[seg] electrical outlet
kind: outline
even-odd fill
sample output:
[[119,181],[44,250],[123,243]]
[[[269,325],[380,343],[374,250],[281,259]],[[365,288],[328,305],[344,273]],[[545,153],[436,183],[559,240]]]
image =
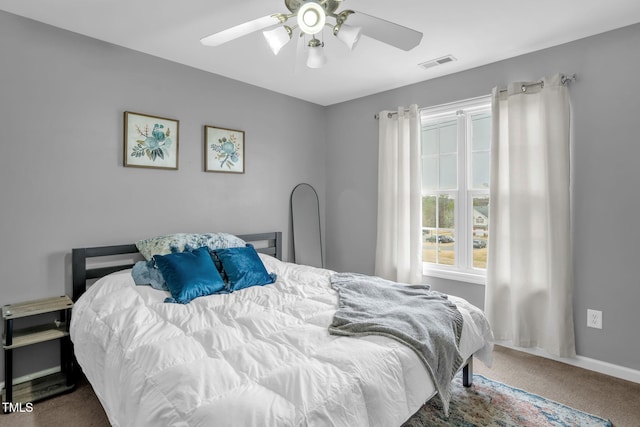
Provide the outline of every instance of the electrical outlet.
[[601,311],[589,309],[587,311],[587,326],[593,328],[601,329],[603,328],[602,323],[602,311]]

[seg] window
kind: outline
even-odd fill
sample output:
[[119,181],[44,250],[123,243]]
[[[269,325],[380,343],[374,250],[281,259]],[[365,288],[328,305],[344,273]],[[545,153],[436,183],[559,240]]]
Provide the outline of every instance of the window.
[[422,232],[424,273],[433,276],[483,283],[486,270],[489,209],[490,146],[491,136],[491,113],[490,96],[427,109],[421,112],[422,130]]

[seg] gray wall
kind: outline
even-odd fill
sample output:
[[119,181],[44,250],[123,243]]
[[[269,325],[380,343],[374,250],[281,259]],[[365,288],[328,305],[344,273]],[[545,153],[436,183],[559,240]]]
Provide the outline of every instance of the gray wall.
[[[638,135],[638,119],[640,115],[640,90],[636,81],[640,75],[640,24],[471,70],[332,106],[328,109],[327,152],[326,254],[328,267],[339,270],[352,270],[368,274],[373,273],[376,235],[378,122],[372,117],[379,111],[415,104],[425,107],[489,94],[494,86],[505,86],[511,81],[532,80],[559,72],[577,73],[578,81],[571,84],[575,138],[574,153],[574,200],[573,227],[575,279],[574,306],[577,351],[579,355],[634,369],[640,369],[640,272],[640,228],[637,221],[640,208],[640,145]],[[426,278],[437,289],[462,296],[483,307],[484,286],[430,278]],[[604,330],[586,328],[587,307],[603,311]]]
[[[244,233],[280,230],[284,232],[286,260],[289,256],[289,195],[296,183],[309,182],[317,189],[323,207],[325,192],[325,108],[305,102],[31,21],[0,11],[0,305],[70,293],[70,250],[75,247],[128,243],[143,238],[167,233],[221,231]],[[125,110],[180,119],[179,171],[126,168],[122,166],[123,114]],[[246,134],[246,174],[203,173],[204,124],[244,130]],[[16,375],[51,366],[49,358],[40,358],[38,354],[56,354],[55,346],[46,344],[42,351],[16,350]]]

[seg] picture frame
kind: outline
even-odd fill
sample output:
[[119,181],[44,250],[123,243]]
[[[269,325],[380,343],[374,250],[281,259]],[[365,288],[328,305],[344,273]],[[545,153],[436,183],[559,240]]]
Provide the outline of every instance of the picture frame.
[[179,120],[139,113],[124,111],[124,144],[123,161],[125,167],[133,167],[178,170],[179,157]]
[[205,172],[239,173],[241,174],[245,172],[245,132],[241,130],[230,129],[205,125],[205,136],[204,140],[205,158]]

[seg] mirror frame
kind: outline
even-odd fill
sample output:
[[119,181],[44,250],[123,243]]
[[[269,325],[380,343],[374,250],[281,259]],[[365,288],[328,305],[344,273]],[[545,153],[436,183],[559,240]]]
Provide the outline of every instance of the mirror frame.
[[295,186],[291,192],[290,199],[290,211],[291,215],[292,235],[293,259],[297,263],[296,255],[295,242],[295,223],[293,201],[294,195],[297,189],[301,187],[305,186],[312,190],[315,197],[317,212],[319,247],[320,245],[320,268],[324,268],[324,260],[322,240],[322,236],[320,215],[319,198],[317,192],[313,186],[307,183],[300,183]]

